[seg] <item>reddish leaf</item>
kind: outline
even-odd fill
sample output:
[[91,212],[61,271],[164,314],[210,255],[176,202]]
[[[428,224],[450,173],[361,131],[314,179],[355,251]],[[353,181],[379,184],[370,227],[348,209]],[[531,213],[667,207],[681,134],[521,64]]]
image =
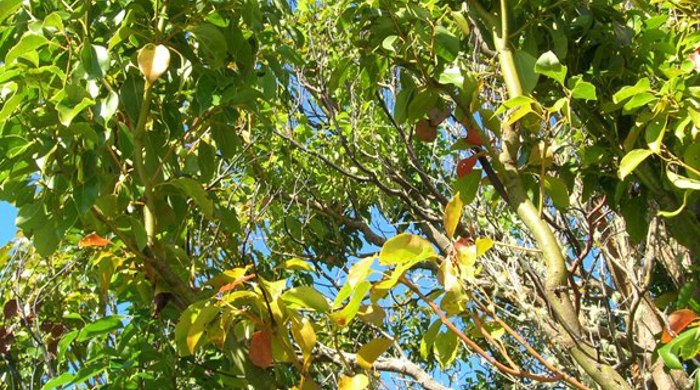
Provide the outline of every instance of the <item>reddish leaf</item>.
[[0,355],[5,355],[9,352],[11,347],[14,342],[14,336],[11,331],[4,327],[0,327]]
[[249,355],[251,362],[255,365],[262,368],[267,368],[273,365],[272,348],[272,342],[269,330],[266,329],[256,332],[252,335],[251,339]]
[[91,247],[103,247],[109,244],[111,241],[100,236],[95,233],[91,233],[83,238],[78,245],[80,248]]
[[234,282],[227,284],[223,285],[219,290],[218,293],[220,294],[231,290],[236,288],[238,286],[247,281],[251,279],[255,276],[255,274],[251,274],[239,278],[234,281]]
[[471,173],[476,163],[476,156],[472,156],[462,160],[457,164],[457,177],[460,178],[465,176]]
[[16,315],[18,311],[18,303],[16,299],[11,299],[5,303],[3,310],[4,318],[8,319]]
[[428,143],[432,142],[436,139],[437,133],[437,126],[433,126],[428,119],[421,119],[416,125],[415,131],[415,135],[418,140]]
[[474,129],[470,128],[465,139],[466,143],[470,145],[479,146],[483,145],[483,142],[480,137],[478,132]]
[[668,321],[671,333],[668,329],[664,328],[661,340],[665,344],[670,342],[676,335],[680,333],[691,324],[700,318],[693,311],[686,309],[682,309],[684,310],[679,310],[670,314]]

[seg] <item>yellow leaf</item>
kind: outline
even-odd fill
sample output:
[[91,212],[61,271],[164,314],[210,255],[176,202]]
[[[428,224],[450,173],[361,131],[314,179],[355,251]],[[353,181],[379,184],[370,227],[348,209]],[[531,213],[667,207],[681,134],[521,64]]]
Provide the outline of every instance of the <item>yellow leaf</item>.
[[403,233],[396,236],[385,242],[380,252],[379,257],[380,264],[385,265],[392,265],[409,262],[426,260],[432,258],[436,258],[437,254],[430,242],[421,237],[416,235]]
[[353,288],[362,281],[364,281],[371,272],[371,267],[374,261],[374,256],[368,257],[361,260],[350,268],[348,275],[347,283]]
[[303,318],[300,320],[292,320],[292,336],[299,346],[305,361],[309,359],[317,341],[317,337],[312,324],[307,318]]
[[244,267],[235,268],[227,270],[212,278],[207,281],[203,286],[212,286],[213,288],[218,290],[223,285],[231,283],[242,277],[246,273],[250,266]]
[[486,237],[482,238],[477,238],[475,245],[476,245],[476,256],[478,257],[482,255],[493,247],[494,243],[490,238]]
[[453,238],[456,228],[458,225],[462,214],[463,202],[461,199],[459,190],[448,203],[445,208],[444,213],[444,224],[446,232],[449,238]]
[[295,271],[295,270],[304,271],[314,271],[314,267],[307,262],[299,258],[292,258],[279,265],[274,268],[279,269],[285,269]]
[[374,339],[362,347],[357,353],[357,362],[359,366],[365,369],[371,369],[375,360],[391,346],[394,340],[383,337],[380,338]]
[[215,306],[205,306],[196,314],[196,318],[189,329],[188,329],[186,341],[188,350],[190,354],[193,354],[198,343],[205,330],[209,324],[219,312],[219,308]]
[[456,274],[456,271],[450,259],[445,259],[440,266],[438,276],[438,280],[443,286],[446,291],[451,292],[461,291],[461,283],[459,279]]
[[386,316],[386,314],[383,308],[376,304],[366,305],[357,313],[361,320],[367,323],[373,324],[377,326],[381,326]]
[[[551,166],[553,162],[553,153],[551,148],[546,148],[544,142],[540,142],[539,144],[535,145],[531,151],[528,163],[529,165],[538,166],[544,165],[545,169]],[[545,148],[544,153],[542,152]],[[543,153],[544,155],[544,161],[543,158]]]
[[163,45],[157,45],[149,43],[140,50],[137,59],[139,68],[149,84],[153,84],[168,68],[170,60],[170,53],[167,47]]
[[338,390],[363,390],[369,388],[369,379],[363,374],[358,374],[352,377],[346,376],[341,377],[338,383]]
[[474,278],[476,261],[478,249],[477,245],[472,245],[468,246],[461,246],[457,247],[457,257],[459,261],[460,275],[461,279],[471,280]]

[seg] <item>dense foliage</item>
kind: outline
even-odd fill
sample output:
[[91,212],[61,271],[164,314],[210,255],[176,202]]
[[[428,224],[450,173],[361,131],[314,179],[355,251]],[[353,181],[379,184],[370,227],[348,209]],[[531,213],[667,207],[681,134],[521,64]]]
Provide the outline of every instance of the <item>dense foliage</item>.
[[0,179],[0,198],[18,207],[19,237],[0,251],[0,301],[4,306],[0,327],[0,377],[8,388],[333,388],[422,387],[428,389],[564,386],[582,389],[683,388],[700,385],[696,356],[700,349],[700,8],[695,0],[620,1],[616,0],[565,1],[543,0],[392,1],[114,0],[104,1],[0,0]]

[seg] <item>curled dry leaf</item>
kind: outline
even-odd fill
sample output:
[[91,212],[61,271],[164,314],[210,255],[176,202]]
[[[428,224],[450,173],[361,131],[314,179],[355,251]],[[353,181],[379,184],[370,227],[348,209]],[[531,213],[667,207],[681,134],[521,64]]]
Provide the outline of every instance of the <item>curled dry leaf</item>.
[[437,127],[431,124],[430,120],[426,119],[420,119],[416,125],[415,131],[415,135],[418,140],[424,142],[428,143],[432,142],[436,139],[437,133]]
[[140,50],[138,56],[138,62],[139,68],[149,84],[153,84],[168,68],[170,60],[170,53],[167,47],[163,45],[157,45],[149,43]]
[[674,337],[680,333],[690,325],[700,319],[694,312],[688,309],[683,309],[671,313],[668,320],[669,327],[671,332],[666,328],[664,328],[661,340],[664,344],[669,343]]
[[257,366],[263,368],[267,368],[273,365],[272,347],[272,343],[270,331],[267,328],[254,333],[251,338],[249,357],[252,363]]
[[81,240],[78,245],[80,248],[91,247],[103,247],[109,244],[111,241],[98,235],[95,233],[90,233]]

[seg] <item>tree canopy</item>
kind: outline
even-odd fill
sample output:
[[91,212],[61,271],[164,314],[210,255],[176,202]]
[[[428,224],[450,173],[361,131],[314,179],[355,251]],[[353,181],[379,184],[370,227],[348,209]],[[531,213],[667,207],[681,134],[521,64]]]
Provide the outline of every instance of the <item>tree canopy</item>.
[[700,388],[700,301],[700,7],[695,0],[620,1],[486,0],[255,1],[251,0],[110,0],[104,1],[0,0],[0,163],[0,198],[17,207],[18,238],[0,250],[0,379],[11,389],[98,388],[296,388],[300,389],[565,387],[579,389]]

